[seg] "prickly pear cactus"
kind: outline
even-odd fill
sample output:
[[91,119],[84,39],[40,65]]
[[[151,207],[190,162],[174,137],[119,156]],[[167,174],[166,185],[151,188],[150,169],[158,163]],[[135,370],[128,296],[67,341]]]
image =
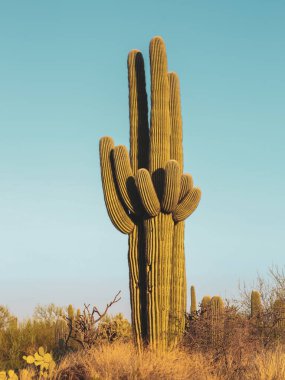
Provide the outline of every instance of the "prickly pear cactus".
[[23,359],[29,364],[36,366],[39,378],[40,379],[47,378],[51,377],[53,373],[56,366],[56,364],[52,357],[51,353],[46,352],[44,348],[43,347],[39,347],[38,351],[33,355],[23,356]]

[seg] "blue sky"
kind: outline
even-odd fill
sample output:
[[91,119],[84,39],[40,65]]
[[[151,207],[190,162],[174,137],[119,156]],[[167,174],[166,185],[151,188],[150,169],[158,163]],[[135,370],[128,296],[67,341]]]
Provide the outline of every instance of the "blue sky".
[[167,45],[169,68],[180,76],[184,133],[185,171],[191,172],[197,185],[201,187],[203,195],[199,208],[187,222],[186,232],[187,284],[196,284],[199,299],[206,294],[231,297],[236,295],[239,281],[253,282],[257,273],[265,274],[271,264],[284,265],[285,178],[284,174],[285,106],[285,4],[282,0],[220,1],[163,0],[127,1],[17,1],[0,3],[0,105],[0,255],[1,259],[0,302],[22,317],[31,315],[35,305],[53,302],[60,305],[73,304],[79,308],[84,302],[105,305],[118,290],[122,290],[122,300],[114,306],[113,313],[121,311],[129,316],[127,237],[115,230],[108,218],[104,203],[100,179],[98,141],[104,135],[111,135],[117,144],[128,144],[128,94],[126,61],[129,50],[137,48],[143,52],[148,70],[148,44],[153,35],[162,35]]

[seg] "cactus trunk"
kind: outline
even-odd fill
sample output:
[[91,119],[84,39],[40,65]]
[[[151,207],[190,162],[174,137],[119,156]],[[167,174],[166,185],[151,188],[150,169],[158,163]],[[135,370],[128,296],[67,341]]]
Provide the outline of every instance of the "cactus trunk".
[[140,297],[139,274],[139,236],[138,227],[136,226],[133,231],[129,236],[129,253],[128,257],[129,265],[129,277],[130,297],[132,316],[132,324],[135,338],[137,346],[141,347],[141,337],[142,333],[141,318]]
[[172,256],[172,240],[174,224],[172,216],[161,213],[154,218],[145,220],[146,255],[147,261],[147,303],[148,325],[148,334],[150,346],[156,348],[166,349],[168,344],[168,316],[170,305],[171,262]]
[[220,345],[223,339],[224,329],[224,304],[222,298],[218,296],[213,296],[210,302],[211,320],[211,333],[212,343],[215,347],[216,346]]
[[184,250],[184,233],[185,229],[184,222],[174,224],[173,250],[172,255],[172,268],[171,279],[170,302],[169,325],[169,346],[172,347],[176,346],[182,336],[185,326],[186,297],[187,299],[186,280],[185,255]]

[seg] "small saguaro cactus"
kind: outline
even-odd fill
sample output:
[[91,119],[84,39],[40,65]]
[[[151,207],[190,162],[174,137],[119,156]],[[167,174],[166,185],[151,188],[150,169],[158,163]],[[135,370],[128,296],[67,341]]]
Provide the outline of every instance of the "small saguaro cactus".
[[251,316],[252,318],[257,317],[259,317],[261,313],[262,309],[261,298],[260,293],[257,291],[253,290],[251,293]]
[[164,349],[175,346],[184,331],[186,305],[186,285],[184,243],[184,220],[194,212],[200,200],[201,190],[194,187],[191,175],[183,173],[182,126],[179,83],[176,73],[168,73],[166,51],[162,37],[154,37],[150,44],[151,98],[150,129],[148,125],[148,108],[145,81],[144,60],[140,51],[134,50],[129,53],[128,60],[130,136],[130,152],[123,146],[115,146],[111,137],[103,137],[100,141],[101,176],[106,207],[111,220],[117,229],[129,236],[129,251],[128,255],[132,318],[132,322],[136,343],[140,347],[144,341],[154,348]]
[[196,294],[195,289],[196,288],[192,285],[190,289],[191,302],[190,313],[191,315],[195,315],[197,311]]
[[222,298],[218,296],[215,296],[211,298],[210,305],[211,318],[212,340],[212,345],[216,345],[220,343],[223,337],[223,330],[224,304]]
[[75,315],[74,310],[74,306],[73,308],[72,304],[70,304],[67,309],[67,313],[69,318],[73,320],[74,318],[74,313]]
[[281,299],[276,299],[273,305],[273,310],[276,323],[276,327],[278,331],[278,333],[284,332],[285,334],[285,300]]
[[208,316],[208,311],[210,307],[211,297],[209,296],[205,296],[202,298],[201,305],[201,312],[202,316]]

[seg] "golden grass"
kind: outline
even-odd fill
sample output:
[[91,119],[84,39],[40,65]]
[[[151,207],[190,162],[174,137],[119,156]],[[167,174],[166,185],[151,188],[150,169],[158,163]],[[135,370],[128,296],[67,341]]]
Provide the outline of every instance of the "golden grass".
[[273,351],[265,351],[258,354],[251,352],[245,353],[240,360],[235,357],[228,354],[224,357],[217,358],[214,354],[190,353],[184,350],[175,350],[159,355],[149,351],[145,351],[139,355],[132,344],[126,343],[119,343],[111,345],[106,345],[100,348],[95,348],[68,355],[62,361],[56,370],[55,379],[58,380],[68,379],[73,380],[87,379],[100,380],[144,380],[148,379],[153,380],[160,380],[158,379],[171,380],[217,380],[221,379],[236,380],[285,380],[285,353],[279,346]]

